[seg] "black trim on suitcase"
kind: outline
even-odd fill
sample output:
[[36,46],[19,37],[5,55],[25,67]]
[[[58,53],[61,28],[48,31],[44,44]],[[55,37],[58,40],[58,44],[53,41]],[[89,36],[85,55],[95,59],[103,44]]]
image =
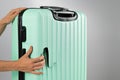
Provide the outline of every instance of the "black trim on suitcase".
[[[22,13],[19,13],[18,18],[18,49],[19,53],[18,51],[19,55],[18,57],[20,58],[26,53],[26,49],[22,49],[22,42],[23,42],[27,39],[25,38],[26,32],[25,33],[26,28],[22,26],[22,16],[23,14],[27,9],[24,10],[20,12]],[[25,73],[20,71],[18,73],[19,75],[19,79],[17,80],[25,80]],[[23,35],[24,35],[24,36],[23,37]]]

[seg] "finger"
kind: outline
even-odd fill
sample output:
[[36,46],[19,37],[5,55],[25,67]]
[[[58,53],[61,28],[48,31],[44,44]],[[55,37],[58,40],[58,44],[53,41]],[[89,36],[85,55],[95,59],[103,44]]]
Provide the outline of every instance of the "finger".
[[13,11],[13,17],[15,17],[22,11],[26,9],[27,8],[22,7],[24,8],[19,8],[16,10],[15,11],[14,13]]
[[12,18],[15,18],[20,12],[21,11],[17,11],[12,14],[11,15]]
[[19,11],[27,9],[26,7],[25,7],[18,8],[21,10]]
[[45,60],[43,60],[43,61],[35,63],[34,62],[34,67],[37,66],[44,66],[45,62]]
[[33,47],[31,45],[29,49],[26,53],[25,56],[27,57],[32,53],[33,49]]
[[40,67],[34,67],[34,70],[38,70],[43,68],[43,66],[38,66]]
[[9,21],[8,23],[12,22],[14,19],[18,14],[19,13],[15,13],[12,15],[8,15],[8,17],[6,17],[10,20]]
[[14,19],[19,13],[20,12],[16,12],[14,13],[10,15],[9,15],[11,19]]
[[27,9],[24,7],[20,8],[19,8],[14,11],[17,11],[22,12],[20,11]]
[[32,61],[36,63],[36,62],[40,62],[40,60],[41,62],[40,57],[36,58],[33,58]]
[[12,15],[17,14],[18,14],[23,10],[26,8],[21,8],[17,10],[15,10],[11,13]]
[[27,8],[17,8],[19,9],[15,10],[18,15],[21,11],[22,11],[26,9]]
[[39,75],[44,73],[43,72],[39,72],[33,71],[30,73],[35,74]]
[[40,57],[41,62],[43,59],[44,61],[44,56],[43,55],[41,56]]
[[8,13],[11,15],[19,10],[18,8],[12,10]]
[[11,10],[14,11],[20,11],[26,9],[25,7],[20,7],[22,8],[18,8]]
[[16,13],[18,14],[23,10],[27,8],[23,7],[21,8],[17,8],[10,11],[11,16],[12,15]]
[[44,60],[44,56],[40,56],[42,57],[34,58],[32,59],[34,63],[35,62],[39,62],[43,60]]

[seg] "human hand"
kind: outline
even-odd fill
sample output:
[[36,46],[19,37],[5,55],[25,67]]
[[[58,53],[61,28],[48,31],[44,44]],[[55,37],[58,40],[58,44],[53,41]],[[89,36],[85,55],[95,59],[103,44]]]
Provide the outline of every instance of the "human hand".
[[17,8],[12,10],[1,20],[3,24],[7,24],[6,25],[12,22],[15,17],[23,10],[27,8],[21,7],[23,8]]
[[26,51],[26,55],[25,53],[16,63],[17,63],[16,66],[17,64],[17,69],[18,71],[27,72],[34,74],[43,74],[43,72],[38,72],[34,70],[37,70],[42,69],[45,64],[45,61],[44,56],[41,56],[37,58],[30,59],[29,56],[32,52],[33,48],[32,47],[32,45],[27,52]]

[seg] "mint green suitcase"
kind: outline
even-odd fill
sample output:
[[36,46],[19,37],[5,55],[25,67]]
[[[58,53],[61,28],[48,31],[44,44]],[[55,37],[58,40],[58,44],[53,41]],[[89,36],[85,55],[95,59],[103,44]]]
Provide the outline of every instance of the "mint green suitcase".
[[86,21],[86,17],[82,12],[78,11],[71,11],[71,10],[59,7],[55,7],[43,6],[40,8],[33,8],[27,9],[23,11],[17,16],[13,22],[12,33],[12,59],[17,61],[20,57],[24,55],[31,45],[33,46],[33,51],[30,57],[35,58],[43,54],[45,56],[46,64],[44,68],[38,71],[41,71],[45,74],[41,75],[36,75],[34,74],[21,72],[15,71],[12,72],[12,80],[86,80],[86,68],[87,44],[87,32]]

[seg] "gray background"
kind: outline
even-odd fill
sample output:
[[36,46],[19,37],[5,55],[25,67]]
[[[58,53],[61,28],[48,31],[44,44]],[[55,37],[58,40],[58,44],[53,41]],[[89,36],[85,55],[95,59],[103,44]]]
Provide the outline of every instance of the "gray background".
[[[90,80],[120,80],[120,61],[119,63],[120,57],[120,48],[119,50],[120,45],[119,40],[120,42],[120,35],[119,37],[120,31],[120,19],[120,0],[79,0],[0,0],[0,18],[4,17],[11,9],[24,6],[25,7],[38,7],[41,5],[52,5],[61,6],[75,10],[80,10],[84,12],[87,16],[88,20],[88,27],[87,31],[88,37],[88,45],[87,49],[88,51],[87,62],[88,60],[87,67],[87,79]],[[3,60],[10,60],[11,58],[11,26],[12,28],[11,24],[9,25],[8,25],[5,31],[1,37],[0,38],[0,59]],[[0,80],[11,80],[11,72],[0,72]]]

